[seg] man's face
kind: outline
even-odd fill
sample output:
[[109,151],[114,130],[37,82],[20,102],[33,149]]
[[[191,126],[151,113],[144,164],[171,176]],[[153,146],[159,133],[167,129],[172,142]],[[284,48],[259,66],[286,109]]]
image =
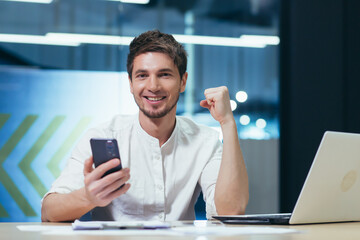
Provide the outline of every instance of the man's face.
[[130,79],[130,88],[135,100],[141,111],[145,115],[150,118],[162,118],[170,112],[176,113],[176,106],[180,93],[184,92],[187,78],[187,74],[186,72],[180,80],[180,75],[178,70],[172,59],[166,54],[154,52],[147,52],[136,57],[133,62],[132,81]]

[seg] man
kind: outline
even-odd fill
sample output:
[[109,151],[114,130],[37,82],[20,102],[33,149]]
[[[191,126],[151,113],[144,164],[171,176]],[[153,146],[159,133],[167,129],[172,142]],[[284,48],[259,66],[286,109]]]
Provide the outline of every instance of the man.
[[[226,87],[213,88],[205,90],[205,99],[200,102],[201,106],[208,109],[215,120],[219,121],[223,135],[223,144],[219,141],[217,132],[207,127],[198,125],[187,118],[176,116],[176,106],[180,93],[184,92],[188,75],[186,71],[187,58],[184,48],[170,35],[155,31],[148,31],[135,38],[130,45],[127,67],[131,92],[140,110],[137,116],[117,116],[110,122],[89,130],[75,148],[63,172],[43,199],[42,206],[42,221],[70,221],[78,218],[91,210],[93,220],[187,220],[195,218],[194,205],[202,189],[206,205],[207,218],[217,214],[243,214],[248,201],[248,178],[238,139],[235,121],[231,110],[228,91]],[[113,159],[94,169],[89,142],[90,138],[117,138],[123,169],[101,178],[106,171],[120,164],[120,159]]]

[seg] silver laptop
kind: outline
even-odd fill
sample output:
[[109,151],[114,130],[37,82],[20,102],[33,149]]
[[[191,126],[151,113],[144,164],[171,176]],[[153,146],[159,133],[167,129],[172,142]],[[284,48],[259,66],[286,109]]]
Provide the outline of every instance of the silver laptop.
[[326,131],[321,142],[294,209],[292,213],[278,214],[235,215],[212,216],[225,223],[240,224],[303,224],[333,222],[360,221],[360,134],[357,134]]

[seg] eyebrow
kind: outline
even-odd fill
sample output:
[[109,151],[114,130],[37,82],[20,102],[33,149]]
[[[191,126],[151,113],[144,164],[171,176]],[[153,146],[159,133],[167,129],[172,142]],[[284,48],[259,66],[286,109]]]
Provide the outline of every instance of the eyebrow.
[[[158,70],[158,72],[172,72],[174,71],[170,68],[165,68]],[[140,69],[138,70],[134,73],[135,75],[141,73],[147,73],[148,71],[144,69]]]
[[169,68],[163,68],[165,69],[160,69],[159,72],[173,72],[173,70]]
[[138,70],[134,73],[135,75],[139,73],[145,73],[148,71],[141,69]]

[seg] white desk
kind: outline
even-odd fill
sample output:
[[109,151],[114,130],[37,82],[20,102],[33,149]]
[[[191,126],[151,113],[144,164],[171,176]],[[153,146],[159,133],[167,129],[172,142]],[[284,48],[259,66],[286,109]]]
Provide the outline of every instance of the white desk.
[[[236,239],[246,239],[250,240],[265,239],[298,240],[306,240],[313,239],[319,240],[323,239],[330,240],[334,239],[335,240],[360,239],[360,222],[351,222],[347,223],[317,224],[307,225],[287,226],[263,225],[263,227],[288,228],[298,230],[301,232],[289,234],[279,234],[259,235],[255,234],[251,235],[221,236],[213,236],[209,235],[203,236],[196,235],[178,236],[146,236],[134,234],[129,236],[104,235],[98,236],[82,234],[76,235],[46,235],[39,231],[31,232],[18,230],[17,226],[20,225],[47,226],[70,226],[70,223],[0,223],[0,239],[30,240],[37,239],[50,240],[79,239],[107,239],[109,240],[114,239],[118,240],[125,239],[144,239],[148,240],[155,239],[189,239],[200,240],[223,239],[229,240]],[[231,227],[253,227],[256,225],[225,225]],[[151,230],[143,230],[146,231],[153,231]]]

